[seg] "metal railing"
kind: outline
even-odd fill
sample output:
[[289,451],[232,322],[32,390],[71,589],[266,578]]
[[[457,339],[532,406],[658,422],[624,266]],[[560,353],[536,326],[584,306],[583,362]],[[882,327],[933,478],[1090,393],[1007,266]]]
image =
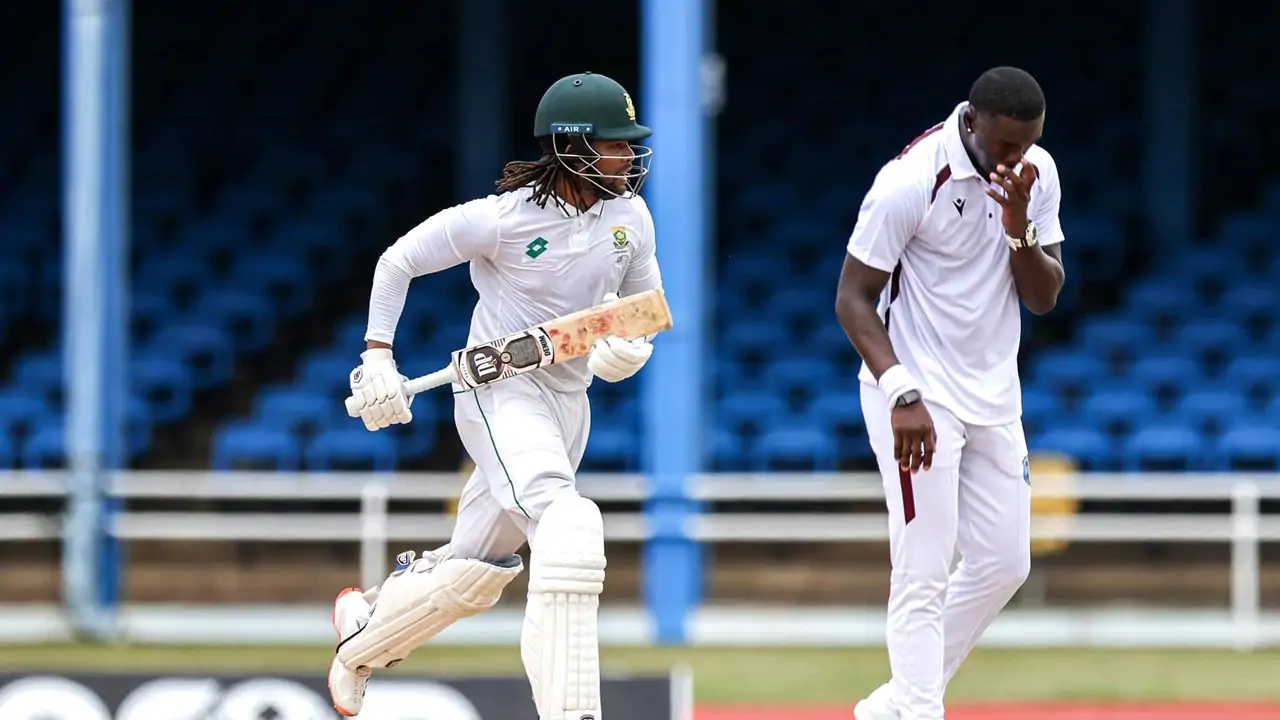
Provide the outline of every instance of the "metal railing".
[[[116,514],[107,532],[122,541],[189,540],[255,542],[354,542],[360,544],[361,578],[369,586],[385,578],[388,558],[405,546],[447,542],[454,522],[448,513],[392,512],[393,501],[448,501],[456,498],[464,481],[458,474],[316,474],[172,472],[123,472],[111,476],[107,496],[124,500],[346,501],[355,505],[351,512],[226,512],[124,509]],[[1047,514],[1033,517],[1032,539],[1073,542],[1191,542],[1228,544],[1231,550],[1230,599],[1233,624],[1242,635],[1258,625],[1260,614],[1260,543],[1280,541],[1280,517],[1261,514],[1260,500],[1280,498],[1280,479],[1271,475],[1063,475],[1039,477],[1033,497],[1158,503],[1173,501],[1217,501],[1230,504],[1228,510],[1216,514],[1105,512]],[[767,502],[770,507],[754,512],[706,512],[690,515],[676,530],[687,541],[709,543],[813,543],[888,540],[885,512],[876,503],[884,498],[880,480],[875,474],[798,475],[768,474],[760,475],[702,475],[688,479],[687,497],[702,502]],[[62,534],[62,516],[6,512],[7,498],[65,497],[68,476],[57,473],[0,475],[0,541],[56,539]],[[584,475],[579,481],[580,492],[602,503],[642,502],[649,496],[645,478],[638,475]],[[606,540],[641,542],[654,536],[656,521],[641,510],[605,513]],[[871,502],[867,511],[830,513],[787,511],[788,502]]]

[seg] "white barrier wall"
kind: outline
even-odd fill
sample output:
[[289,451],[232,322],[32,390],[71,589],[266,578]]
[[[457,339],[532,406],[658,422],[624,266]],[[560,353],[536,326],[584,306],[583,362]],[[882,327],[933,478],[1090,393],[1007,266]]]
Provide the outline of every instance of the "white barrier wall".
[[[1087,513],[1038,516],[1033,524],[1034,539],[1072,542],[1188,542],[1225,544],[1231,548],[1230,606],[1219,610],[1164,610],[1114,607],[1084,610],[1010,608],[992,628],[984,642],[1002,645],[1112,645],[1256,647],[1280,643],[1280,617],[1260,611],[1259,544],[1280,540],[1280,515],[1262,515],[1260,500],[1280,498],[1280,480],[1270,475],[1191,476],[1043,475],[1037,480],[1036,497],[1159,503],[1180,500],[1225,502],[1230,510],[1219,514]],[[363,583],[374,585],[385,576],[388,559],[402,547],[445,542],[453,523],[446,514],[390,513],[391,500],[451,500],[461,486],[456,474],[336,475],[311,474],[130,472],[113,477],[109,495],[123,499],[208,500],[345,500],[358,504],[358,511],[337,515],[284,512],[278,514],[124,510],[109,531],[122,541],[171,539],[216,542],[344,541],[360,544]],[[747,513],[706,513],[692,517],[681,529],[690,539],[707,543],[833,542],[886,541],[888,528],[874,501],[882,497],[879,477],[872,475],[716,475],[691,478],[689,495],[703,501],[769,501],[771,510]],[[120,607],[121,630],[128,639],[157,642],[329,643],[328,608],[185,606]],[[712,644],[883,644],[883,615],[879,608],[810,608],[702,607],[690,619],[689,642]],[[11,498],[64,497],[67,477],[54,473],[0,475],[0,541],[55,539],[61,536],[62,517],[9,512]],[[0,641],[35,641],[66,638],[69,632],[58,608],[0,606]],[[451,628],[439,641],[463,643],[510,642],[519,637],[519,611],[499,609]],[[609,607],[602,610],[602,635],[611,644],[646,644],[654,637],[653,623],[641,607]],[[642,501],[648,494],[643,476],[583,476],[582,492],[603,502]],[[642,541],[651,535],[650,518],[639,512],[605,513],[606,537],[611,540]],[[870,500],[866,513],[787,512],[788,502]]]

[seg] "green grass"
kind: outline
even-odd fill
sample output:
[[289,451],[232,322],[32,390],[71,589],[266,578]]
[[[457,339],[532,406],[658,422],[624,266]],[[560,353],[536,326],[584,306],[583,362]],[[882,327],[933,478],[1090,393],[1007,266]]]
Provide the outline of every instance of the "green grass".
[[[948,698],[961,701],[1042,700],[1280,700],[1280,652],[1234,653],[1229,651],[1157,650],[980,650],[973,654],[950,687]],[[662,671],[680,663],[694,670],[696,700],[708,703],[851,703],[883,681],[888,669],[883,651],[856,649],[704,648],[689,649],[643,648],[604,648],[601,659],[608,671]],[[324,672],[331,655],[325,647],[207,647],[44,645],[40,646],[0,646],[0,670],[74,670]],[[394,672],[433,674],[522,674],[516,647],[444,647],[427,645]]]

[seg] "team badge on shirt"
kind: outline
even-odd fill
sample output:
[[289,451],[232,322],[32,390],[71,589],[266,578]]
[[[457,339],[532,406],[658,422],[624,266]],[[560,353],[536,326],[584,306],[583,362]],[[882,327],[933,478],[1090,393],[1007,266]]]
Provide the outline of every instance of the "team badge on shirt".
[[623,249],[628,245],[629,239],[625,227],[612,227],[611,231],[614,247],[619,250]]

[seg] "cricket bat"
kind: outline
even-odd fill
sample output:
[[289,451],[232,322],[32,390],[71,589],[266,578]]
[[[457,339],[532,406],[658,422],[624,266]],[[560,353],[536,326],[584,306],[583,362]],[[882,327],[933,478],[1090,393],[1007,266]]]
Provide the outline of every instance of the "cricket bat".
[[[670,310],[661,289],[654,289],[581,310],[504,337],[454,351],[449,365],[435,372],[406,381],[405,389],[411,396],[436,387],[456,383],[466,390],[475,389],[547,366],[586,356],[597,339],[614,336],[630,340],[653,335],[672,328]],[[354,397],[348,397],[345,404],[350,417],[358,417],[359,405]]]

